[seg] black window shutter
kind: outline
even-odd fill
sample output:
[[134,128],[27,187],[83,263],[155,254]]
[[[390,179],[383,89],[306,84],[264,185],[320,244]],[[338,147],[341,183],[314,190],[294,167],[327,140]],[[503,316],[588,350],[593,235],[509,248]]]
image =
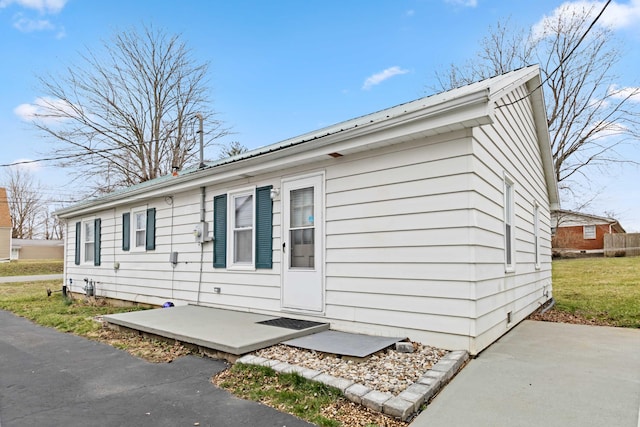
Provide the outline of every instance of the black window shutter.
[[146,222],[146,250],[155,250],[156,230],[156,209],[154,208],[147,209]]
[[100,266],[101,262],[100,256],[101,252],[101,220],[102,219],[98,218],[94,220],[94,266]]
[[123,213],[122,218],[122,251],[130,251],[130,213],[126,212],[128,213]]
[[213,204],[214,212],[214,243],[213,266],[216,268],[226,268],[226,242],[227,220],[227,196],[225,195],[214,196]]
[[75,265],[80,265],[81,255],[81,222],[76,222],[75,227],[76,227],[75,244]]
[[264,186],[256,189],[256,254],[256,263],[255,267],[258,269],[272,269],[272,209],[273,203],[270,194],[272,186]]

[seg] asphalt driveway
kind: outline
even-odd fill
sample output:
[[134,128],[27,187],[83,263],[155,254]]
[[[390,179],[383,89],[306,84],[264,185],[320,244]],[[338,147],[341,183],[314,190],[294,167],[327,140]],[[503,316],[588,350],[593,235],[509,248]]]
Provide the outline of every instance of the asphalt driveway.
[[167,364],[154,364],[135,358],[124,352],[107,345],[39,326],[0,309],[0,423],[2,427],[25,426],[194,426],[264,426],[291,427],[312,425],[293,417],[254,402],[239,399],[216,387],[210,381],[210,377],[226,367],[224,362],[192,356],[184,357]]
[[516,427],[542,426],[549,427],[586,427],[593,426],[640,427],[640,330],[531,321],[524,321],[470,362],[412,423],[410,427],[439,427],[464,426],[487,427],[503,426]]

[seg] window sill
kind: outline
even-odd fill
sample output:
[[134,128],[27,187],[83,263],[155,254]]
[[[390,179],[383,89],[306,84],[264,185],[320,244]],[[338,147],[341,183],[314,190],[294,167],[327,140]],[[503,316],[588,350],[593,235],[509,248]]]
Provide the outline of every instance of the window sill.
[[228,267],[227,266],[227,271],[238,271],[243,272],[252,271],[256,271],[256,269],[254,265],[247,265],[235,264],[237,265],[232,265]]

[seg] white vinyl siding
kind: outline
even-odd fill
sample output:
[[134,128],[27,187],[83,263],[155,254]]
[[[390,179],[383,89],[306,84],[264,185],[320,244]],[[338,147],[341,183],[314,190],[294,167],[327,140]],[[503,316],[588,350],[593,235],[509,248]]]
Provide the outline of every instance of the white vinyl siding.
[[[475,195],[471,188],[474,177],[469,173],[471,140],[466,132],[458,132],[359,155],[341,158],[340,164],[326,170],[326,316],[365,334],[371,328],[402,328],[429,341],[446,339],[450,346],[459,347],[469,329],[473,308],[471,285],[474,274],[472,266],[475,249],[468,244],[472,229],[470,221],[473,215],[471,205]],[[453,334],[443,338],[447,330]]]
[[[505,170],[514,184],[513,191],[513,262],[517,264],[517,269],[505,276],[505,257],[502,249],[500,256],[476,265],[476,319],[474,329],[476,348],[481,349],[503,334],[509,328],[521,321],[546,300],[543,292],[551,290],[551,255],[550,214],[548,206],[548,197],[530,102],[525,87],[520,87],[506,97],[503,102],[514,104],[496,110],[495,124],[474,128],[474,169],[477,175],[489,184],[487,191],[482,193],[476,203],[477,210],[476,219],[485,218],[482,222],[488,225],[480,227],[474,237],[477,243],[482,242],[491,247],[497,243],[499,248],[504,249],[504,208],[495,201],[504,199]],[[533,211],[536,200],[540,204],[538,233],[539,256],[539,268],[536,268],[535,239]],[[507,315],[512,312],[512,323],[507,325]],[[502,237],[497,241],[493,238],[497,235]],[[522,101],[514,102],[522,97]]]

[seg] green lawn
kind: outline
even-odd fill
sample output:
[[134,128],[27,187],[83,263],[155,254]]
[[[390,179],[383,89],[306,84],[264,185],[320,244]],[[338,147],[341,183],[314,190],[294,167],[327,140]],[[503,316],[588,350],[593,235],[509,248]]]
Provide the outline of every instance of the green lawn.
[[553,262],[553,295],[556,301],[556,310],[582,316],[588,319],[597,319],[621,327],[640,328],[640,257],[623,257],[619,258],[592,258],[565,260],[557,260]]
[[55,328],[63,332],[69,332],[80,335],[86,335],[91,332],[97,331],[102,327],[99,323],[92,320],[94,316],[141,309],[137,307],[116,307],[89,303],[79,299],[72,300],[67,298],[63,298],[60,292],[54,293],[48,298],[46,289],[60,290],[62,286],[62,280],[49,281],[18,283],[0,283],[0,308],[31,320],[40,325]]
[[0,277],[13,276],[43,275],[50,274],[63,274],[63,260],[18,260],[0,264]]

